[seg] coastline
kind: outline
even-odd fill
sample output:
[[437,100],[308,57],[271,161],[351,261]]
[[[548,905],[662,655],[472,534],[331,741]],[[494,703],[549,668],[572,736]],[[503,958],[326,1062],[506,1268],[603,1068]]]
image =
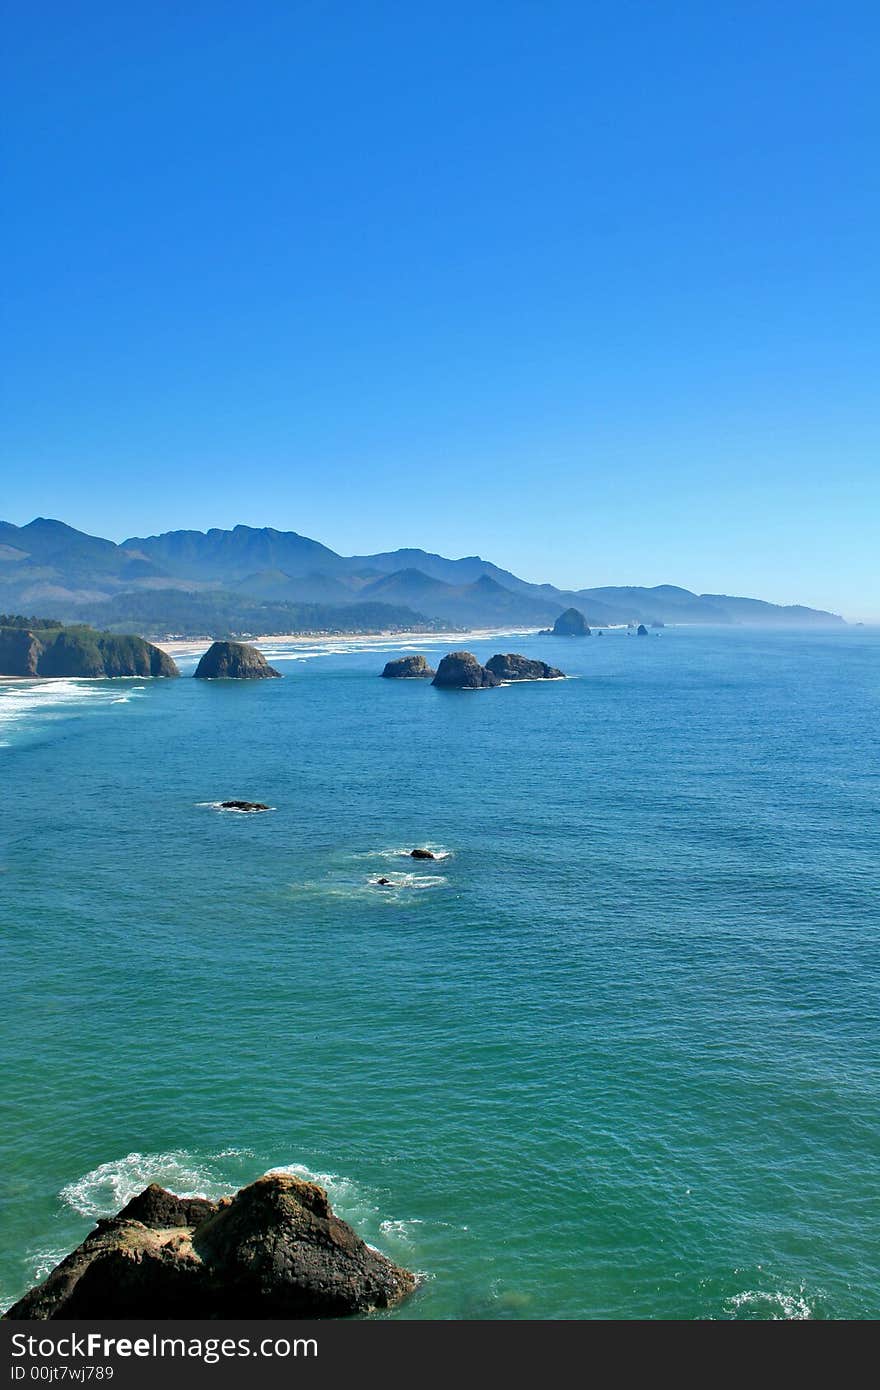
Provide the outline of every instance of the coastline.
[[[258,648],[281,644],[298,647],[332,647],[342,642],[348,646],[369,648],[377,643],[391,642],[414,646],[449,642],[449,649],[454,650],[467,641],[481,641],[504,637],[537,635],[539,628],[493,628],[444,633],[419,631],[401,632],[387,630],[369,634],[362,633],[278,634],[232,639]],[[184,657],[198,655],[214,641],[214,637],[206,637],[168,640],[153,638],[147,639],[172,657]]]

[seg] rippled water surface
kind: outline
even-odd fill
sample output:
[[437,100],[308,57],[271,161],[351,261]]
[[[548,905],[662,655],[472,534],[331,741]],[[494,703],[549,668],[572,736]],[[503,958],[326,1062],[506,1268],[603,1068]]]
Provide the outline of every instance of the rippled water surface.
[[[0,1301],[9,1302],[91,1227],[152,1179],[179,1191],[221,1194],[276,1166],[321,1177],[339,1211],[378,1247],[427,1277],[396,1317],[851,1317],[880,1315],[878,998],[880,634],[867,629],[816,634],[672,629],[644,640],[615,633],[576,642],[530,637],[471,644],[481,658],[510,648],[560,664],[579,679],[460,694],[376,678],[394,642],[324,654],[273,646],[283,682],[62,682],[0,686],[0,886],[4,995],[2,1070]],[[212,803],[233,797],[265,801],[275,809],[253,816],[220,813]],[[446,857],[418,864],[401,851],[427,844]]]

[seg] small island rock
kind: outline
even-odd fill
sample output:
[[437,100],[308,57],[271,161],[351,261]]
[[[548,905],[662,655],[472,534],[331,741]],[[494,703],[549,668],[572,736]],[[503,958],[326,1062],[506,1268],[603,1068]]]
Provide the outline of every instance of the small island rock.
[[465,651],[459,651],[445,655],[439,665],[432,684],[438,687],[452,689],[470,689],[494,687],[500,684],[498,677],[491,671],[479,663],[473,654]]
[[645,636],[649,635],[648,630],[643,623],[638,625],[637,632],[637,636]]
[[432,678],[436,673],[428,664],[424,655],[412,655],[387,662],[382,673],[383,678],[411,679],[416,678]]
[[486,664],[487,668],[503,681],[520,681],[561,679],[565,676],[562,671],[541,661],[529,659],[519,654],[495,654]]
[[414,848],[410,853],[410,857],[417,860],[435,860],[437,856],[431,851],[424,848]]
[[115,1217],[101,1221],[81,1245],[56,1266],[43,1283],[28,1291],[4,1316],[8,1319],[49,1320],[275,1318],[337,1317],[391,1307],[414,1290],[416,1277],[366,1245],[351,1227],[334,1215],[323,1188],[290,1175],[270,1174],[219,1202],[179,1198],[152,1184]]
[[256,803],[240,800],[228,800],[220,803],[221,809],[249,813],[269,811],[271,809],[266,803]]
[[265,656],[255,646],[233,641],[216,641],[201,658],[194,674],[195,678],[206,679],[253,679],[280,678],[281,674],[267,663]]
[[586,621],[584,614],[572,607],[568,609],[557,618],[552,629],[543,629],[541,635],[565,636],[591,636],[591,630]]

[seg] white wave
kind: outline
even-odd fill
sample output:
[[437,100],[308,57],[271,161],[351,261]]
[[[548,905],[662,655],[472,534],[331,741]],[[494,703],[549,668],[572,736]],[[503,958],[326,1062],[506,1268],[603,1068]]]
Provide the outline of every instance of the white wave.
[[[384,875],[369,878],[370,885],[386,888],[390,887],[403,889],[422,890],[441,885],[447,882],[446,877],[441,875],[419,875],[408,873],[399,873],[391,877]],[[385,883],[380,882],[380,877],[385,878]]]
[[[227,814],[234,814],[252,816],[263,812],[244,811],[236,807],[225,806],[221,801],[207,801],[203,802],[193,803],[198,807],[209,808]],[[277,809],[275,806],[267,806],[266,811],[273,811]]]
[[725,1301],[725,1311],[735,1316],[742,1310],[756,1310],[773,1320],[808,1320],[814,1315],[805,1295],[805,1290],[802,1285],[796,1292],[747,1290],[733,1296]]
[[[403,858],[412,860],[412,849],[417,846],[412,845],[406,846],[399,846],[391,848],[365,851],[354,854],[352,858],[359,859],[381,858],[391,860]],[[431,841],[419,843],[418,847],[430,850],[436,862],[452,858],[452,851]],[[428,859],[422,863],[431,863]]]
[[124,1157],[103,1163],[62,1189],[60,1198],[79,1215],[94,1219],[115,1214],[130,1200],[151,1183],[155,1182],[180,1196],[197,1196],[215,1199],[230,1192],[236,1184],[225,1181],[212,1160],[197,1158],[183,1149],[155,1154],[131,1153]]
[[41,1283],[48,1275],[71,1252],[69,1247],[45,1247],[29,1252],[27,1263],[28,1263],[32,1283]]
[[94,706],[119,702],[120,698],[106,684],[77,678],[30,682],[0,683],[0,727],[9,730],[16,726],[33,724],[65,717],[88,705]]

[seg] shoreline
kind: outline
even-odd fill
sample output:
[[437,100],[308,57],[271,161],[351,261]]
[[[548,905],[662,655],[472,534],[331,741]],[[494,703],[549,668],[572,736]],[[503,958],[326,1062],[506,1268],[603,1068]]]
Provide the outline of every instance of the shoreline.
[[[258,637],[229,639],[260,648],[269,644],[276,645],[281,644],[298,647],[329,647],[340,643],[365,647],[378,643],[392,642],[415,646],[450,641],[450,650],[457,649],[455,644],[469,640],[480,641],[494,638],[537,635],[539,628],[499,628],[477,629],[453,633],[440,633],[420,631],[384,631],[373,633],[272,634]],[[196,655],[207,649],[217,638],[207,637],[164,639],[148,638],[151,642],[172,657]]]

